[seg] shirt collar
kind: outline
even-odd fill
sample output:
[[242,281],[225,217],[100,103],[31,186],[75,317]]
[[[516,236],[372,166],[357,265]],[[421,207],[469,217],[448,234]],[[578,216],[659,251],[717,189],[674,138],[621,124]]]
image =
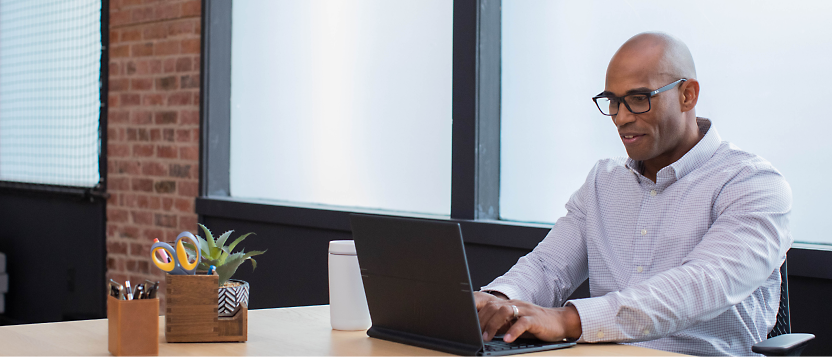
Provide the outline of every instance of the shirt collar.
[[[671,180],[668,183],[679,180],[686,175],[706,162],[714,154],[721,144],[721,138],[717,132],[712,126],[712,122],[708,119],[704,118],[696,118],[700,132],[705,132],[704,137],[690,150],[681,158],[672,164],[660,170],[657,174],[657,184],[661,184],[661,182]],[[642,171],[642,162],[627,158],[626,165],[627,168],[641,175]]]

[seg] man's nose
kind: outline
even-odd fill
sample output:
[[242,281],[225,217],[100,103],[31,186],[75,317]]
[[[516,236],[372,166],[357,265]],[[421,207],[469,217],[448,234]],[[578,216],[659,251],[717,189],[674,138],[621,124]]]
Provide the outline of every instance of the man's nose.
[[622,103],[619,104],[619,109],[617,114],[612,116],[613,121],[615,125],[619,128],[631,122],[635,121],[635,115]]

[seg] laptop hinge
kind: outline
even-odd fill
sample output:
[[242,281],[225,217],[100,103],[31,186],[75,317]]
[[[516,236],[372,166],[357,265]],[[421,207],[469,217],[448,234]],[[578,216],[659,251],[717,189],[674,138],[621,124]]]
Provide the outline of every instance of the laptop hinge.
[[406,344],[424,348],[436,350],[459,355],[473,356],[478,354],[481,350],[483,346],[469,345],[457,342],[420,335],[380,327],[373,325],[367,332],[368,336],[394,342]]

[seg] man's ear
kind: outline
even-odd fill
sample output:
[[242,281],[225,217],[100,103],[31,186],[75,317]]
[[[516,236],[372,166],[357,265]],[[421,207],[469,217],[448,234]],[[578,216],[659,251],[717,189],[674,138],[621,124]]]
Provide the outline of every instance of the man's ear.
[[680,108],[682,112],[687,112],[693,109],[696,105],[698,101],[699,87],[699,82],[695,79],[687,79],[680,87]]

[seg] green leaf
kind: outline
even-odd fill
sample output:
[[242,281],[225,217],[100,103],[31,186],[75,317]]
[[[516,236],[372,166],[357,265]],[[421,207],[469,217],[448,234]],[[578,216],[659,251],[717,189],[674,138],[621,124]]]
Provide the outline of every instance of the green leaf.
[[224,233],[217,239],[216,244],[219,247],[224,247],[226,241],[234,231],[232,230],[231,230]]
[[256,260],[252,259],[254,258],[249,258],[249,259],[252,263],[252,270],[254,271],[256,268],[256,264],[257,266]]
[[196,236],[197,240],[199,244],[202,256],[206,256],[209,252],[209,248],[207,242],[201,237],[197,235]]
[[233,251],[234,248],[248,236],[256,233],[250,232],[239,237],[231,243],[231,244],[228,248],[229,251]]
[[216,246],[215,241],[211,232],[208,228],[203,225],[199,223],[197,224],[202,228],[206,235],[206,240],[208,243],[209,248],[214,249],[212,248],[216,248]]
[[217,273],[219,276],[219,286],[221,286],[236,273],[237,269],[245,260],[243,253],[234,253],[228,257],[224,264],[220,265],[217,265]]

